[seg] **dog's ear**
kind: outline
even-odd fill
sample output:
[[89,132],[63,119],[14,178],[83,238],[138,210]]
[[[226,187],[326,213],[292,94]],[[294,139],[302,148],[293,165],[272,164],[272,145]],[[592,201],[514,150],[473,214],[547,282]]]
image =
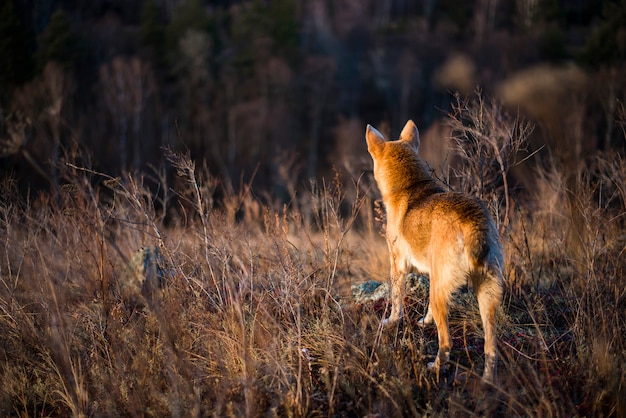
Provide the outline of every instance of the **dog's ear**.
[[366,130],[366,139],[369,153],[373,155],[381,149],[385,142],[383,135],[377,130],[375,128],[368,124]]
[[405,142],[411,143],[417,150],[420,144],[419,132],[416,125],[412,120],[408,120],[403,129],[400,135],[400,141]]

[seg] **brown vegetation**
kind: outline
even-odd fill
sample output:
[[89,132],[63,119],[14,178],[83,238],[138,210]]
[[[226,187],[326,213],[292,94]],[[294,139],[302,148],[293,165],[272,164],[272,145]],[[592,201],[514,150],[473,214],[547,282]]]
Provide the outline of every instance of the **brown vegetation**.
[[[115,178],[91,170],[86,162],[75,156],[59,163],[59,177],[63,180],[57,196],[44,194],[27,200],[20,198],[11,179],[3,180],[0,204],[0,408],[3,415],[36,416],[313,416],[464,416],[483,415],[542,416],[623,416],[626,382],[625,263],[626,163],[620,155],[602,154],[579,166],[577,195],[570,199],[558,163],[544,165],[537,181],[537,194],[520,200],[501,174],[515,164],[495,157],[507,154],[501,144],[488,143],[480,155],[490,174],[484,177],[462,154],[460,167],[467,167],[464,186],[480,194],[484,178],[492,179],[499,194],[491,194],[503,233],[507,271],[505,296],[498,314],[498,384],[483,389],[477,386],[482,359],[482,327],[472,292],[460,292],[451,309],[452,366],[438,379],[425,368],[436,352],[435,328],[420,328],[416,323],[426,310],[426,299],[416,294],[406,296],[409,318],[399,327],[383,332],[379,324],[387,308],[385,302],[352,303],[347,285],[372,279],[386,281],[388,269],[386,248],[370,193],[363,194],[362,183],[342,187],[341,181],[320,184],[285,207],[260,198],[244,186],[241,193],[217,181],[187,157],[167,152],[167,159],[178,175],[173,184],[167,184],[167,176],[130,174]],[[452,130],[480,143],[486,133],[476,117],[486,114],[522,142],[519,120],[504,117],[501,108],[470,100],[460,111]],[[222,192],[224,204],[215,204],[214,194]]]

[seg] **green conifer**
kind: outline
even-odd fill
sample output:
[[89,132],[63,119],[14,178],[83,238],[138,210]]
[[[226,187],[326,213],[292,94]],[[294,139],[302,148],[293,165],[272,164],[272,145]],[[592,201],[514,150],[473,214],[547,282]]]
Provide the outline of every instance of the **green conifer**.
[[161,66],[166,63],[165,52],[165,27],[161,22],[159,16],[159,10],[155,0],[147,0],[143,5],[141,14],[140,37],[141,43],[145,46],[150,49],[150,53],[154,62],[157,66]]
[[60,10],[52,14],[48,26],[42,35],[39,40],[39,48],[36,54],[36,59],[39,70],[42,70],[47,62],[54,61],[66,69],[73,68],[80,55],[80,40],[73,28],[72,22],[70,16],[65,12]]

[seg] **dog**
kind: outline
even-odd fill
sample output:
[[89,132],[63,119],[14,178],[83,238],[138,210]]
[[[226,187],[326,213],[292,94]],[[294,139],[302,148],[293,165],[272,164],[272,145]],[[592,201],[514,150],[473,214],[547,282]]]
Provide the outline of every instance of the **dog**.
[[404,126],[398,141],[386,141],[382,134],[369,124],[366,129],[367,149],[373,160],[374,177],[381,193],[386,212],[386,234],[391,266],[390,279],[392,309],[389,317],[382,321],[385,327],[402,319],[405,278],[408,269],[412,267],[430,276],[429,306],[425,317],[418,322],[422,326],[435,322],[438,332],[438,352],[435,361],[428,364],[428,369],[438,372],[449,360],[451,345],[448,323],[449,302],[453,293],[464,284],[471,282],[477,297],[484,333],[485,364],[483,374],[483,382],[493,382],[496,374],[496,314],[503,292],[503,250],[495,223],[487,208],[479,199],[460,193],[448,191],[435,181],[424,163],[418,155],[420,142],[418,128],[411,119]]

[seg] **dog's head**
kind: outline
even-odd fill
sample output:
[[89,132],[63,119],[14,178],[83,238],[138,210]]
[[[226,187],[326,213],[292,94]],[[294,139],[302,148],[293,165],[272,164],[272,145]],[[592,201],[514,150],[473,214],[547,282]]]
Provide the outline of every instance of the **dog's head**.
[[372,157],[374,164],[374,176],[383,195],[392,185],[397,185],[405,180],[414,176],[416,169],[421,163],[418,154],[418,150],[420,142],[418,129],[413,121],[409,120],[404,127],[398,140],[394,141],[386,141],[383,135],[371,125],[367,125],[366,132],[366,139],[369,153]]
[[366,130],[366,138],[369,152],[375,160],[377,155],[380,155],[380,151],[386,146],[393,148],[405,148],[407,145],[413,148],[413,152],[417,153],[420,143],[419,132],[416,125],[412,120],[408,120],[403,129],[398,140],[396,141],[386,141],[384,137],[380,132],[370,125],[368,123]]

